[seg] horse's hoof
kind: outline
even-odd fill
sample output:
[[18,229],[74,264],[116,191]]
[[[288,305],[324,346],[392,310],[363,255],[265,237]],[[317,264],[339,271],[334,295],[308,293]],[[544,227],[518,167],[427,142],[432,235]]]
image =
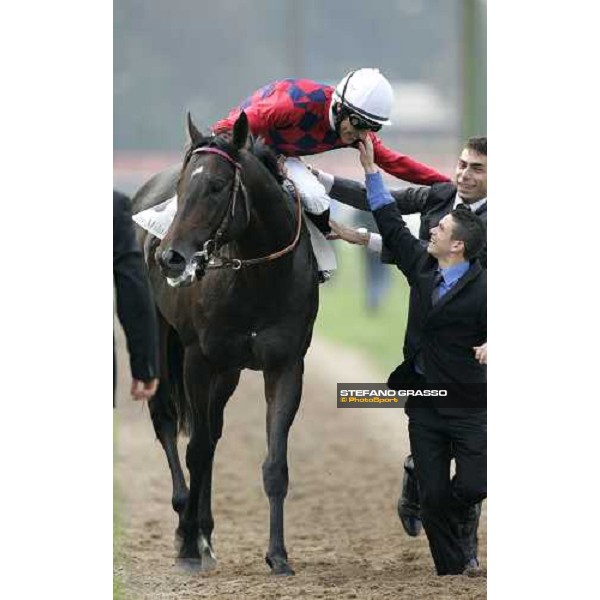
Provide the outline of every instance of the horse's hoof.
[[200,554],[202,562],[202,571],[211,571],[217,567],[217,558],[210,545],[203,536],[200,542]]
[[174,544],[174,549],[178,554],[181,550],[183,545],[183,537],[176,529],[174,536],[173,546]]
[[[213,550],[206,538],[202,535],[199,536],[197,549],[188,549],[190,552],[184,552],[183,536],[176,529],[174,539],[174,546],[175,550],[179,555],[177,560],[184,569],[205,572],[215,569],[217,565],[217,560]],[[185,556],[185,554],[192,554],[192,556]],[[197,550],[199,556],[195,556]]]
[[179,556],[176,560],[176,565],[182,570],[188,572],[199,572],[203,571],[202,564],[202,560],[198,558],[179,558]]
[[273,575],[282,576],[291,576],[295,575],[295,573],[288,563],[287,560],[281,557],[269,557],[268,554],[265,558],[265,560],[271,569]]

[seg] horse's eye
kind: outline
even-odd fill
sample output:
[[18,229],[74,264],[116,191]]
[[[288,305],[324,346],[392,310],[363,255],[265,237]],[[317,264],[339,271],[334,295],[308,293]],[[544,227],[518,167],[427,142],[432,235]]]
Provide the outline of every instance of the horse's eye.
[[225,186],[225,182],[221,180],[214,180],[214,179],[209,181],[208,185],[208,189],[209,193],[217,193],[221,191],[222,191]]

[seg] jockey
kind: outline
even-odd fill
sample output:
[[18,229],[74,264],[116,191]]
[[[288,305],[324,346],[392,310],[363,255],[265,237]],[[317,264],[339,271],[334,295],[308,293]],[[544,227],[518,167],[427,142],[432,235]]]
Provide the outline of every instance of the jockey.
[[242,110],[246,113],[252,134],[260,136],[279,154],[287,158],[285,162],[288,177],[297,185],[305,208],[321,231],[329,233],[329,213],[330,199],[324,187],[298,157],[316,154],[343,147],[357,147],[357,143],[369,136],[373,144],[375,164],[388,173],[411,183],[426,185],[449,181],[449,178],[430,167],[386,147],[376,134],[383,126],[391,124],[390,117],[394,100],[392,86],[377,68],[364,68],[349,72],[335,88],[306,79],[285,79],[269,83],[254,93],[224,119],[212,126],[215,134],[232,129]]
[[[391,124],[390,117],[394,101],[392,87],[386,78],[376,68],[361,68],[347,74],[335,88],[306,79],[287,79],[274,81],[262,87],[230,112],[228,116],[213,125],[213,133],[217,134],[232,130],[235,122],[243,109],[247,117],[251,133],[262,137],[284,160],[286,175],[296,186],[307,214],[323,234],[329,234],[330,199],[324,186],[299,157],[317,154],[338,148],[357,147],[358,142],[370,137],[374,148],[374,161],[383,171],[411,183],[425,185],[449,181],[449,178],[430,167],[386,147],[376,134],[383,126]],[[155,206],[133,216],[136,223],[162,239],[174,217],[176,205],[176,195],[164,203],[168,207],[157,214]],[[322,267],[319,272],[324,278],[328,278],[331,267]],[[313,240],[313,248],[321,268],[321,259],[317,250],[318,241]],[[332,253],[331,249],[325,244],[324,253]]]

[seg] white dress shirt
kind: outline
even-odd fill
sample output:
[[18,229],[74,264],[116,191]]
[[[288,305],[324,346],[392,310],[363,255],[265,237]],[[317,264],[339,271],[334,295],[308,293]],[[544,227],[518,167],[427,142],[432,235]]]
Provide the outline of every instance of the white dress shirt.
[[461,203],[468,207],[472,212],[476,211],[487,202],[487,197],[484,198],[470,204],[466,202],[457,194],[454,203],[453,208],[456,208]]

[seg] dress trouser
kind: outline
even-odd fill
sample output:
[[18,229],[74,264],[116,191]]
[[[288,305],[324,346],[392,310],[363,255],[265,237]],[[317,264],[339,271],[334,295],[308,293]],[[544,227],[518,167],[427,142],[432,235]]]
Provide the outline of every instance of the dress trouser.
[[[472,525],[479,520],[473,518],[478,503],[486,497],[487,471],[487,411],[467,412],[458,416],[446,416],[430,406],[419,406],[408,409],[410,441],[419,488],[421,504],[421,517],[438,575],[462,573],[466,564],[473,554],[472,541],[475,537]],[[456,474],[452,481],[450,477],[450,463],[453,456],[455,460]]]
[[[467,522],[464,524],[463,533],[465,548],[465,552],[469,559],[474,558],[476,559],[478,555],[478,541],[477,534],[481,512],[481,502],[473,507]],[[417,485],[417,496],[403,497],[403,510],[420,519],[420,497],[418,494],[418,483]],[[414,459],[410,453],[405,460],[404,469],[409,472],[409,476],[416,481],[416,476],[414,466]],[[409,458],[411,462],[409,467],[406,465]]]

